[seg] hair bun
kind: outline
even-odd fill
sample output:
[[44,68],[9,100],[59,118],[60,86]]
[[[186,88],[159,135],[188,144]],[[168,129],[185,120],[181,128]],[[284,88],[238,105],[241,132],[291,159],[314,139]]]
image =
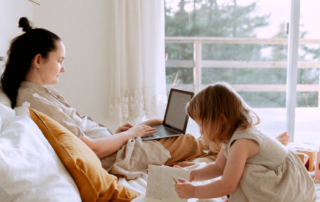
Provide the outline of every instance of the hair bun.
[[21,17],[19,21],[19,25],[18,27],[22,28],[23,31],[26,32],[30,29],[32,29],[32,27],[30,21],[25,17]]

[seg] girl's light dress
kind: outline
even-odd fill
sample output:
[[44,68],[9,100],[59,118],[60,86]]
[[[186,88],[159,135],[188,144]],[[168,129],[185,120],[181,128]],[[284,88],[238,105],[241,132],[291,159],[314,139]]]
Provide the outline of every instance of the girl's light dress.
[[230,194],[229,202],[312,202],[316,201],[316,193],[313,181],[307,171],[303,164],[297,155],[285,147],[274,138],[254,127],[244,132],[236,131],[228,143],[225,147],[224,155],[228,158],[228,152],[233,143],[238,139],[251,139],[257,142],[260,148],[259,153],[247,160],[240,182],[235,191]]

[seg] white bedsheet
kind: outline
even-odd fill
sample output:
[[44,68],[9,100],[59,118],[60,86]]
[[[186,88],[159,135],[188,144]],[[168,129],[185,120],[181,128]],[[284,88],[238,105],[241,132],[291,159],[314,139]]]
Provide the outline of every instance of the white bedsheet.
[[[147,184],[147,175],[144,176],[139,178],[135,180],[131,180],[127,181],[124,177],[119,179],[119,184],[121,184],[129,188],[139,195],[144,196],[145,196]],[[288,145],[288,149],[295,150],[305,150],[318,151],[320,146],[313,143],[291,143]],[[206,165],[208,163],[212,161],[206,158],[200,158],[193,161],[197,163],[198,164],[189,168],[193,169],[197,167],[201,167]],[[222,202],[226,198],[224,197],[220,198],[210,199],[201,199],[195,201],[202,202]],[[315,186],[317,194],[317,202],[320,202],[320,184],[315,184]],[[210,182],[214,180],[210,180],[210,181],[197,182],[197,184],[205,184]],[[309,172],[310,176],[314,178],[314,172]],[[148,200],[144,200],[144,201],[148,201],[149,202]]]

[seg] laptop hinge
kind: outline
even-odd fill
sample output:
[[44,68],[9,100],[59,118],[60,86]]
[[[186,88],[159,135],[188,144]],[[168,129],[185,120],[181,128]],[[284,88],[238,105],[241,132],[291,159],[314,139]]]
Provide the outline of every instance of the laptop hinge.
[[180,132],[178,133],[184,134],[184,132],[169,125],[165,124],[163,124],[165,127],[170,129],[171,130],[175,131],[176,132]]

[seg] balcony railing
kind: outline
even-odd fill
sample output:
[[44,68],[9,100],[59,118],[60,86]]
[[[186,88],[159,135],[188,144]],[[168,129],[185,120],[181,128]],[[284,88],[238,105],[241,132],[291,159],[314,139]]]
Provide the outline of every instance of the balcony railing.
[[[268,39],[246,38],[232,38],[210,37],[165,37],[165,43],[193,43],[193,60],[166,60],[166,67],[174,67],[193,68],[193,84],[187,84],[183,85],[186,89],[190,90],[194,89],[196,93],[207,86],[207,85],[202,84],[202,67],[211,68],[287,68],[287,62],[280,62],[276,61],[272,62],[268,61],[268,62],[263,61],[259,62],[245,61],[224,61],[202,60],[202,44],[204,43],[247,44],[288,44],[288,39]],[[266,85],[252,84],[244,85],[231,85],[238,92],[286,92],[286,85]],[[319,84],[297,84],[297,92],[318,92],[318,107],[320,107],[320,73],[319,76]],[[298,62],[298,68],[316,68],[320,69],[320,62]],[[320,39],[299,39],[299,45],[315,44],[320,45]]]

